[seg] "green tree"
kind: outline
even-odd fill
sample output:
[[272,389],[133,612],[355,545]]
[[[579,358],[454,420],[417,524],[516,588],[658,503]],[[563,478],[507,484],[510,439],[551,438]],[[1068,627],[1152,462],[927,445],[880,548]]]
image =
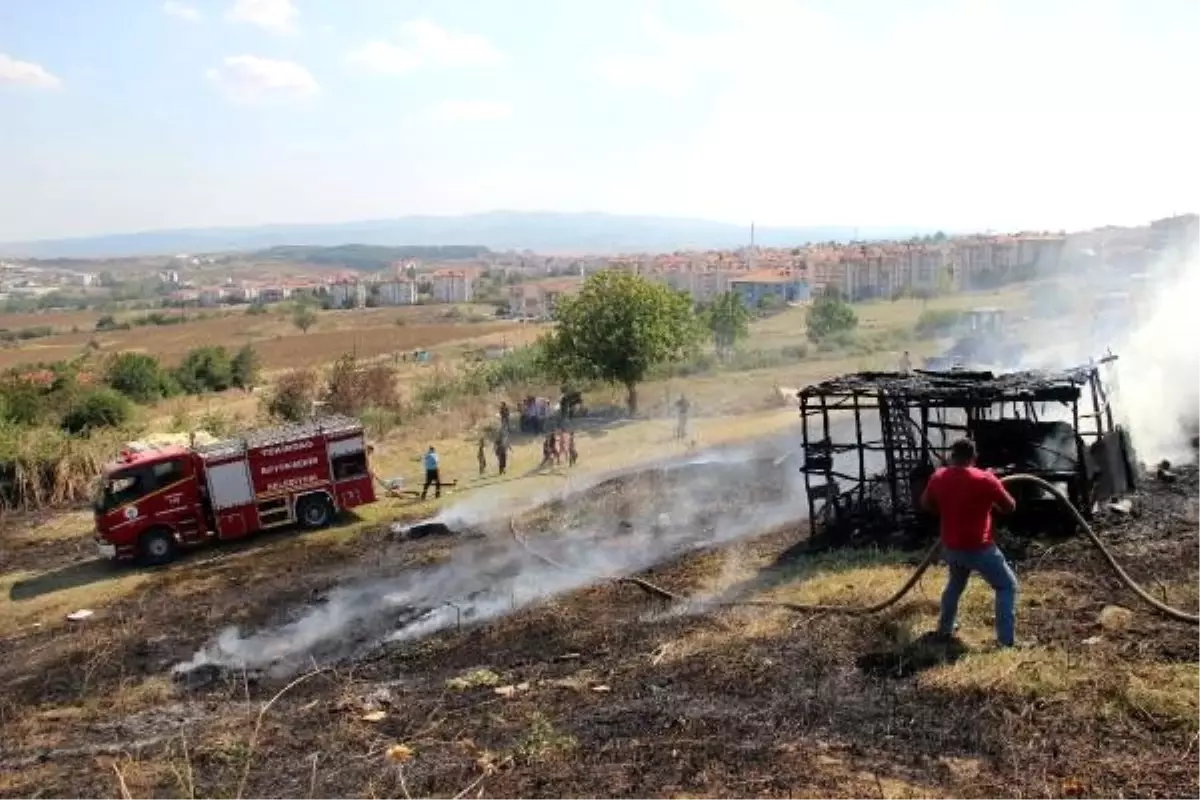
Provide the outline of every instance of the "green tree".
[[555,315],[558,327],[545,338],[544,347],[546,364],[556,375],[569,380],[599,380],[621,384],[626,388],[628,405],[631,415],[637,412],[637,386],[655,365],[682,360],[690,354],[703,332],[689,299],[665,286],[629,273],[607,270],[593,274],[586,280],[579,294],[559,301]]
[[837,334],[850,331],[857,327],[858,319],[852,308],[835,292],[826,292],[815,299],[810,306],[807,318],[807,333],[810,340],[819,341]]
[[164,371],[156,358],[147,354],[130,352],[123,352],[115,355],[109,362],[105,371],[104,380],[110,387],[138,403],[149,404],[174,393],[175,386],[168,373]]
[[233,375],[232,362],[228,353],[223,346],[205,346],[189,351],[175,372],[176,378],[183,389],[190,394],[198,394],[208,391],[223,391],[233,386]]
[[725,355],[741,340],[748,336],[751,315],[738,293],[730,291],[717,297],[703,312],[702,319],[713,337],[714,345],[719,354]]
[[231,377],[233,385],[239,388],[249,390],[257,383],[259,376],[261,363],[258,353],[251,345],[247,344],[240,349],[234,356],[231,363]]
[[294,311],[292,317],[293,324],[305,334],[317,321],[318,317],[316,312],[306,304],[297,306]]
[[96,389],[80,396],[69,408],[63,416],[61,427],[72,434],[84,434],[96,429],[118,427],[126,423],[131,415],[131,404],[125,396],[111,389]]

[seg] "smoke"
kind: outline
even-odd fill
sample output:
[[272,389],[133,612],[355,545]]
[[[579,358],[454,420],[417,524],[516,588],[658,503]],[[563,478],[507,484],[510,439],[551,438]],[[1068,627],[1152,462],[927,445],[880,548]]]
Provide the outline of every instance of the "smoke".
[[[530,546],[570,569],[555,568],[537,559],[504,531],[461,543],[445,564],[408,570],[384,579],[360,580],[335,589],[322,604],[299,608],[292,620],[249,634],[233,627],[223,631],[189,661],[175,667],[181,673],[206,665],[229,668],[266,669],[282,676],[311,665],[360,656],[385,642],[416,639],[453,627],[498,617],[540,600],[577,589],[609,577],[632,574],[688,552],[753,536],[804,517],[804,488],[795,469],[775,463],[778,454],[798,447],[790,437],[767,444],[698,454],[691,459],[625,475],[626,488],[619,492],[604,492],[603,478],[590,482],[594,491],[587,502],[572,503],[549,535],[531,535]],[[497,509],[481,497],[449,509],[438,519],[459,524],[495,520]]]
[[1200,293],[1200,260],[1191,259],[1178,274],[1159,283],[1150,310],[1121,344],[1116,369],[1115,394],[1118,408],[1140,457],[1148,461],[1190,458],[1190,437],[1195,435],[1200,409],[1200,316],[1195,305]]

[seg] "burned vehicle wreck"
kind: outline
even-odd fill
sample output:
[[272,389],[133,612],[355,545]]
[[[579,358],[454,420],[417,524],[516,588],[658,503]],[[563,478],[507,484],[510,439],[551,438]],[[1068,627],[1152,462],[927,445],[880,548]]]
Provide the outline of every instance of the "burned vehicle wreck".
[[[1111,356],[1103,362],[1059,371],[990,372],[958,370],[902,373],[863,372],[846,375],[804,388],[798,394],[802,427],[802,467],[815,543],[834,546],[886,540],[896,536],[913,545],[935,534],[935,521],[918,507],[927,480],[943,462],[954,439],[967,435],[976,443],[979,466],[1003,475],[1023,473],[1039,476],[1060,488],[1087,517],[1099,503],[1132,490],[1135,478],[1134,457],[1127,433],[1117,424],[1099,369],[1116,358]],[[1048,493],[1032,486],[1014,487],[1019,510],[1005,521],[1010,530],[1032,533],[1066,534],[1074,530],[1075,522]]]

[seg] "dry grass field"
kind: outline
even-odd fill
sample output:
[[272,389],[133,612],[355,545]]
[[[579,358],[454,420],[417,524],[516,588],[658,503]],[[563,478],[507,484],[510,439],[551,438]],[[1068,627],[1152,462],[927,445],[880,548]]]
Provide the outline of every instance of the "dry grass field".
[[[81,355],[92,343],[98,344],[102,352],[139,351],[156,355],[169,365],[178,361],[189,349],[202,345],[222,345],[235,349],[251,343],[258,350],[267,370],[320,365],[334,361],[343,354],[356,353],[362,359],[417,349],[430,349],[450,342],[485,337],[503,340],[510,330],[514,344],[533,337],[530,326],[488,318],[482,309],[469,307],[432,306],[407,309],[373,309],[321,312],[316,325],[304,334],[294,324],[286,308],[274,309],[264,314],[247,314],[244,310],[215,313],[210,318],[163,326],[142,325],[128,330],[94,331],[95,318],[84,320],[83,315],[45,315],[48,319],[34,324],[51,324],[50,319],[86,321],[79,333],[61,333],[0,349],[0,369],[31,363],[65,360]],[[8,316],[0,316],[0,327],[19,328]],[[12,315],[31,320],[40,315]],[[118,321],[137,315],[118,315]]]

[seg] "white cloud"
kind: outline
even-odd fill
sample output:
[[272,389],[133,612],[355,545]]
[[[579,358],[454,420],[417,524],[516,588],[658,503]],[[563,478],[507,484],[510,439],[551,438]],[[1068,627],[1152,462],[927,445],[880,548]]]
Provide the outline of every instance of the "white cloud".
[[374,40],[352,52],[349,57],[351,61],[373,72],[389,75],[405,75],[421,69],[440,69],[495,66],[504,62],[504,55],[485,37],[475,34],[448,30],[427,19],[416,19],[401,25],[399,41]]
[[512,107],[506,103],[482,100],[446,100],[429,109],[428,116],[434,121],[447,123],[462,122],[474,122],[497,121],[511,118],[513,114]]
[[198,22],[201,18],[201,12],[195,7],[179,0],[166,0],[163,5],[164,12],[168,15],[187,22]]
[[295,30],[298,11],[292,0],[236,0],[233,7],[227,14],[227,19],[233,22],[255,25],[271,32],[279,34],[291,33]]
[[61,80],[40,65],[32,62],[20,61],[0,52],[0,84],[9,84],[27,86],[36,88],[51,89],[59,88],[62,84]]
[[208,70],[207,76],[233,99],[240,102],[255,102],[276,98],[299,98],[313,95],[319,91],[319,85],[310,72],[298,63],[249,55],[225,57],[222,67]]

